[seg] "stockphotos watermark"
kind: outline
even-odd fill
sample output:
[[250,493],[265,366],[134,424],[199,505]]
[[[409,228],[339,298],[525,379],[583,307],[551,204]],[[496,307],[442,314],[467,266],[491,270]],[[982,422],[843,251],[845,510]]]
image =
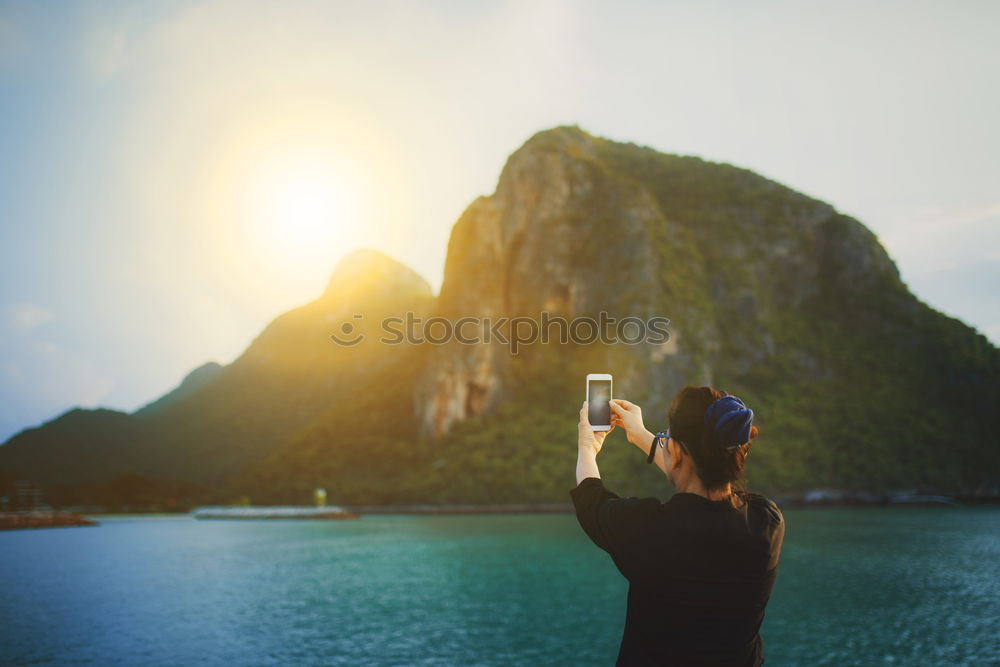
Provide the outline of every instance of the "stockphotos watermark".
[[[452,342],[468,345],[499,343],[508,346],[512,355],[517,355],[520,347],[536,343],[548,344],[552,342],[586,345],[595,343],[636,345],[641,344],[664,344],[670,340],[669,319],[664,317],[652,317],[645,319],[633,316],[618,319],[605,312],[599,313],[597,317],[578,317],[569,319],[542,310],[539,317],[462,317],[454,319],[437,316],[422,318],[409,311],[402,317],[387,317],[381,320],[378,342],[386,345],[417,344],[443,345]],[[342,323],[339,332],[330,335],[331,340],[338,345],[350,347],[361,343],[368,337],[356,325],[365,318],[363,314],[354,314],[352,319]]]

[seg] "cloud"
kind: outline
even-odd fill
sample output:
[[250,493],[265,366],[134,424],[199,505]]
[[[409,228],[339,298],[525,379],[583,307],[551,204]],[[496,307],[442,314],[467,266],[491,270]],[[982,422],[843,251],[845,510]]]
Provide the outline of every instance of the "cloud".
[[1000,323],[998,323],[993,325],[985,327],[981,332],[988,337],[994,344],[1000,346]]
[[52,313],[43,307],[30,303],[19,303],[8,306],[5,311],[4,322],[8,329],[16,333],[26,333],[54,319]]
[[1000,217],[1000,201],[982,204],[961,206],[948,209],[940,207],[923,207],[915,210],[905,226],[911,230],[915,228],[921,231],[952,231],[958,227],[966,227],[971,226]]
[[126,68],[130,61],[129,36],[125,27],[104,24],[96,27],[90,38],[90,42],[87,51],[88,63],[94,76],[100,81],[107,81]]
[[20,303],[7,306],[2,312],[3,337],[0,341],[0,443],[22,428],[48,419],[73,406],[93,407],[100,403],[114,386],[114,381],[93,363],[40,336],[38,329],[41,325],[53,321],[54,315],[43,307],[29,303]]
[[99,404],[114,386],[114,381],[101,372],[93,363],[75,356],[49,341],[22,340],[4,344],[0,349],[0,398],[0,443],[21,429],[49,419],[74,406],[93,407]]
[[953,269],[973,258],[977,259],[1000,260],[1000,209],[1000,200],[986,203],[949,207],[923,207],[894,216],[881,230],[879,236],[893,257],[905,272],[923,275]]
[[11,65],[15,62],[22,51],[24,46],[24,40],[21,28],[14,20],[8,17],[0,17],[0,68]]

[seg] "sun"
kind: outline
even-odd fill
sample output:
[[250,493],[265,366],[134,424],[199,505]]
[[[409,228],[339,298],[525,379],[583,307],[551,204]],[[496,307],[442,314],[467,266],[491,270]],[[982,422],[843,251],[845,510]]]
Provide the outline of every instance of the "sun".
[[238,116],[205,146],[204,158],[189,166],[193,176],[186,223],[197,227],[191,234],[200,241],[188,251],[207,263],[234,292],[249,300],[287,303],[323,292],[335,268],[344,256],[360,247],[377,247],[392,243],[403,199],[384,196],[391,185],[396,192],[404,182],[395,151],[383,134],[335,108],[318,113],[322,105],[304,102],[255,110],[252,115]]
[[297,164],[280,164],[271,169],[267,177],[258,183],[256,215],[261,240],[274,252],[282,253],[292,260],[334,252],[338,246],[347,243],[351,234],[351,218],[350,193],[343,177],[333,165],[317,161],[304,161]]

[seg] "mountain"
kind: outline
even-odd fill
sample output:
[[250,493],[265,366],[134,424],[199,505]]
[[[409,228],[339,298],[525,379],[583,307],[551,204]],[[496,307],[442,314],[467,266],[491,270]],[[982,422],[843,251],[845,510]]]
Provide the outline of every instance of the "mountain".
[[[434,299],[428,283],[411,270],[377,251],[359,250],[342,259],[321,298],[281,315],[268,325],[239,358],[225,367],[209,363],[192,372],[175,390],[130,415],[109,410],[74,410],[39,428],[23,431],[0,448],[0,468],[19,472],[44,486],[106,482],[122,472],[215,485],[266,453],[332,403],[352,394],[352,387],[374,369],[393,364],[397,355],[370,348],[355,350],[333,344],[329,336],[342,321],[356,321],[361,333],[385,317],[408,311],[424,312]],[[351,320],[357,314],[364,320]]]
[[[950,490],[969,489],[1000,474],[995,433],[1000,429],[1000,350],[964,323],[936,312],[911,294],[878,239],[855,218],[748,170],[595,137],[574,126],[538,132],[509,157],[493,194],[476,198],[453,226],[440,295],[435,299],[419,275],[381,255],[365,250],[342,261],[322,298],[275,320],[237,361],[125,418],[114,434],[143,456],[122,459],[137,472],[211,484],[225,496],[249,495],[257,502],[300,502],[313,486],[324,486],[335,503],[564,501],[572,482],[574,426],[586,372],[612,372],[616,394],[641,403],[649,428],[664,428],[668,398],[682,385],[708,383],[741,396],[755,409],[761,433],[748,461],[749,486],[771,492],[826,486],[847,489],[929,486]],[[484,318],[540,318],[543,312],[572,321],[585,317],[669,318],[669,340],[631,344],[525,343],[514,354],[508,341],[387,344],[378,340],[381,317],[435,317],[440,329],[476,317],[462,331],[485,334]],[[123,464],[81,449],[100,439],[83,423],[71,435],[55,421],[0,446],[0,468],[17,468],[43,483],[81,471],[120,470]],[[629,494],[666,493],[662,477],[614,433],[601,458],[603,476]],[[329,337],[348,321],[366,338],[354,346],[333,345]],[[82,453],[62,464],[42,463],[51,451]]]
[[331,404],[352,394],[352,389],[372,371],[394,362],[398,354],[369,346],[354,348],[335,345],[329,337],[344,322],[356,323],[357,333],[365,333],[383,318],[411,311],[422,312],[430,308],[434,296],[425,280],[411,270],[379,252],[363,249],[345,257],[335,270],[326,291],[319,299],[281,315],[264,329],[244,353],[209,382],[164,411],[141,418],[153,452],[151,458],[160,474],[216,485],[246,465],[257,460]]
[[[671,339],[666,345],[534,345],[513,356],[504,344],[426,346],[414,391],[416,414],[393,434],[353,430],[349,443],[334,435],[350,429],[350,417],[332,411],[287,441],[258,467],[258,483],[247,488],[288,489],[288,497],[320,482],[350,503],[392,499],[485,502],[563,500],[571,477],[573,426],[586,372],[609,371],[616,376],[616,393],[644,405],[648,425],[663,429],[668,398],[684,383],[710,383],[742,396],[755,408],[762,434],[747,465],[750,486],[773,492],[825,485],[844,489],[932,486],[951,489],[972,487],[998,471],[996,403],[1000,396],[1000,353],[983,335],[923,304],[910,293],[878,239],[861,223],[820,202],[747,170],[593,137],[576,127],[562,127],[536,134],[508,159],[493,195],[476,198],[454,225],[436,314],[454,321],[466,316],[538,317],[542,310],[573,318],[606,312],[615,317],[669,316]],[[610,446],[602,456],[602,473],[630,493],[664,493],[662,477],[626,446]],[[406,463],[382,465],[366,453],[366,438],[405,439],[388,457]],[[285,475],[290,465],[308,474]]]

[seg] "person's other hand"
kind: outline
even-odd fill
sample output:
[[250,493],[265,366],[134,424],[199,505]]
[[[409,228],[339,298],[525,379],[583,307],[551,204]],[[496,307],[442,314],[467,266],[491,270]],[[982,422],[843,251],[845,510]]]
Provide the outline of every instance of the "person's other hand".
[[[604,441],[607,435],[611,431],[594,431],[592,426],[589,421],[588,408],[587,402],[584,400],[580,413],[580,417],[578,425],[578,444],[579,448],[592,449],[595,455],[600,452]],[[613,424],[611,430],[615,429]]]
[[626,432],[628,440],[634,444],[638,444],[641,437],[646,431],[643,421],[641,408],[637,405],[625,400],[619,399],[614,399],[610,401],[610,405],[612,412],[612,426],[621,426]]

